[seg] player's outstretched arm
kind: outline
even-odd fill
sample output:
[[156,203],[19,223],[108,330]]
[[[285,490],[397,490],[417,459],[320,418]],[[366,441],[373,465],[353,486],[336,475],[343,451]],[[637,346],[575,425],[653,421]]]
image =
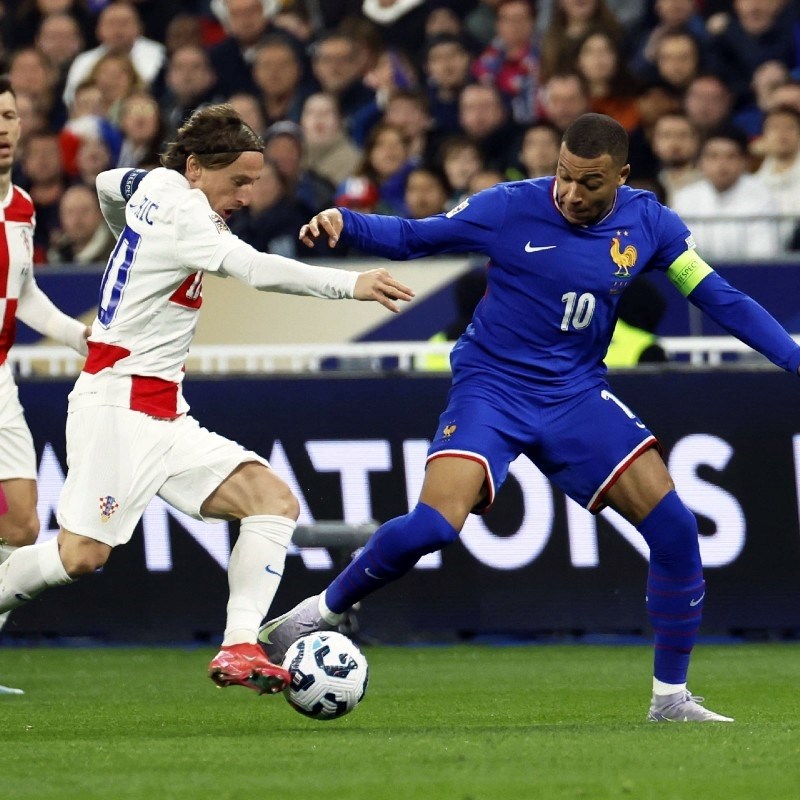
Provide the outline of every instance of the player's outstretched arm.
[[328,244],[332,249],[338,243],[344,224],[341,212],[336,208],[329,208],[317,214],[306,224],[302,226],[299,235],[299,240],[309,247],[314,247],[316,241],[325,233],[328,237]]
[[399,309],[395,302],[396,300],[410,301],[414,296],[413,290],[393,278],[387,270],[382,268],[372,270],[360,273],[356,281],[354,292],[354,298],[358,300],[370,300],[377,301],[394,313],[398,313]]

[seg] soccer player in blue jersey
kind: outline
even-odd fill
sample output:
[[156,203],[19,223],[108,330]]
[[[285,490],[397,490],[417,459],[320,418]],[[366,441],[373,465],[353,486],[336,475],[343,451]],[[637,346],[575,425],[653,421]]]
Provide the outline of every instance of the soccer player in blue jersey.
[[679,498],[651,431],[609,388],[603,359],[613,333],[620,295],[640,272],[664,271],[678,290],[719,324],[784,369],[798,374],[800,347],[759,304],[732,287],[703,261],[684,222],[649,193],[626,187],[628,142],[624,129],[608,116],[586,113],[565,131],[555,177],[501,184],[478,193],[448,213],[420,220],[358,214],[345,209],[326,209],[301,229],[300,238],[311,246],[321,235],[391,259],[407,259],[448,252],[479,251],[489,256],[487,292],[451,355],[453,378],[447,406],[429,450],[426,474],[418,504],[410,513],[384,523],[362,551],[319,597],[308,598],[288,613],[263,625],[258,636],[272,661],[279,662],[287,646],[304,631],[335,626],[343,612],[370,593],[405,574],[423,556],[456,540],[469,513],[489,509],[513,459],[524,453],[559,489],[594,513],[609,505],[637,527],[651,550],[646,605],[655,633],[653,694],[648,716],[651,721],[730,722],[732,718],[709,711],[686,688],[689,660],[701,619],[705,592],[696,519]]

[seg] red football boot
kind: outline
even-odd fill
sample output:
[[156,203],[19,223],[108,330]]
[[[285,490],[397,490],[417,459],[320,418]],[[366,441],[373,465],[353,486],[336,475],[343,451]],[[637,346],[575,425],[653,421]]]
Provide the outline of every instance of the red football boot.
[[254,690],[261,694],[275,694],[284,690],[292,680],[289,672],[281,667],[270,662],[259,645],[250,643],[243,643],[221,647],[220,651],[209,664],[209,676],[220,688],[238,684]]

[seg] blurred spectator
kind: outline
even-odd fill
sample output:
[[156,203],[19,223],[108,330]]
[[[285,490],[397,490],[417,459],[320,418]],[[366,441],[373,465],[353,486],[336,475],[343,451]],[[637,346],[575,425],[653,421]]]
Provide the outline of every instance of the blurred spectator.
[[780,106],[791,106],[800,112],[800,80],[791,80],[774,88],[769,99],[769,103],[767,110]]
[[367,71],[363,78],[364,85],[374,92],[374,97],[370,102],[364,105],[353,114],[350,125],[350,135],[360,147],[365,142],[371,128],[383,118],[391,98],[396,92],[410,90],[416,88],[418,83],[415,67],[408,56],[401,51],[391,50],[384,50],[377,57],[372,68]]
[[286,179],[273,160],[266,158],[259,181],[254,184],[250,205],[234,214],[229,223],[231,230],[244,241],[259,250],[291,258],[306,256],[313,252],[316,258],[322,257],[315,246],[314,251],[298,247],[298,233],[300,228],[308,219],[308,209],[297,201],[291,194]]
[[734,97],[724,80],[715,74],[707,73],[699,75],[692,80],[687,89],[685,99],[685,110],[690,120],[699,131],[703,135],[729,121],[732,112]]
[[465,21],[465,28],[467,32],[485,45],[489,43],[494,36],[495,32],[494,28],[496,15],[495,10],[500,0],[479,0],[478,6],[466,14]]
[[573,121],[583,114],[589,111],[590,104],[589,89],[583,76],[576,72],[563,72],[551,75],[542,88],[542,105],[545,118],[553,124],[562,134]]
[[543,120],[528,127],[524,134],[519,155],[519,159],[523,172],[518,175],[510,176],[516,179],[530,179],[555,175],[561,142],[561,132],[551,123]]
[[312,47],[312,70],[320,89],[336,97],[345,126],[349,131],[354,114],[374,100],[375,92],[362,82],[364,64],[359,57],[359,45],[352,37],[346,34],[333,32],[324,35]]
[[438,159],[446,176],[451,189],[451,195],[447,204],[447,211],[458,205],[469,196],[469,183],[472,177],[484,167],[483,159],[480,149],[472,139],[463,135],[459,135],[446,138],[440,147]]
[[253,78],[258,91],[258,95],[267,125],[283,120],[299,121],[303,103],[309,92],[302,84],[303,68],[294,46],[281,34],[276,33],[268,36],[254,48]]
[[52,66],[58,72],[59,82],[65,83],[68,69],[74,59],[84,48],[84,40],[80,26],[74,17],[67,13],[54,13],[43,18],[36,35],[36,48],[44,54]]
[[703,176],[696,164],[700,146],[700,139],[697,131],[683,112],[669,112],[659,117],[654,125],[652,139],[652,148],[659,165],[657,177],[664,189],[664,201],[666,205],[672,206],[676,191],[700,180]]
[[122,101],[131,93],[143,90],[147,87],[136,70],[133,62],[129,56],[118,53],[107,53],[97,60],[89,73],[88,80],[94,83],[100,91],[102,107],[102,114],[113,123],[118,123]]
[[405,188],[405,202],[408,209],[408,216],[413,219],[420,219],[442,213],[446,210],[446,204],[451,192],[446,176],[442,171],[432,167],[420,166],[413,169],[408,175]]
[[225,98],[237,92],[256,93],[256,86],[250,69],[254,59],[254,48],[272,28],[271,19],[280,6],[277,0],[212,0],[211,9],[223,25],[227,35],[225,39],[210,49],[211,64],[218,81],[218,90]]
[[542,79],[546,80],[555,74],[574,69],[577,41],[591,29],[600,29],[605,31],[618,41],[624,40],[624,30],[604,0],[555,0],[553,13],[542,41],[541,63]]
[[770,192],[757,177],[747,174],[748,157],[746,133],[731,126],[725,126],[709,133],[701,148],[700,163],[703,179],[676,191],[672,207],[685,220],[693,235],[699,252],[709,260],[730,261],[775,257],[781,250],[777,214],[779,209]]
[[306,162],[302,128],[294,122],[286,120],[272,124],[267,130],[265,136],[265,157],[274,161],[286,182],[288,192],[307,209],[310,217],[333,204],[334,187],[331,183],[310,169],[303,167]]
[[244,92],[236,92],[228,98],[228,102],[242,118],[245,123],[253,130],[260,135],[264,135],[267,127],[264,118],[263,112],[257,98],[252,94]]
[[169,22],[167,26],[164,41],[168,58],[182,47],[191,46],[205,48],[204,34],[200,19],[196,14],[182,13],[177,13]]
[[304,47],[308,46],[314,37],[314,26],[308,9],[303,2],[295,2],[290,5],[284,3],[272,19],[272,24],[276,30],[285,32]]
[[301,118],[301,126],[305,140],[305,166],[337,186],[353,173],[361,159],[361,151],[346,134],[335,98],[325,93],[315,93],[308,97],[303,107]]
[[80,184],[68,188],[62,196],[59,205],[59,229],[55,234],[47,255],[48,263],[100,264],[106,262],[115,244],[115,239],[101,213],[96,191],[87,186]]
[[337,189],[335,201],[337,206],[344,207],[363,213],[374,213],[380,199],[377,185],[365,176],[356,175],[347,178]]
[[389,98],[384,116],[384,121],[397,126],[402,132],[408,142],[410,157],[416,160],[422,160],[428,158],[436,149],[436,141],[429,141],[432,121],[428,111],[427,97],[425,93],[419,90],[396,90]]
[[472,73],[478,81],[493,85],[499,90],[510,105],[513,119],[520,124],[530,123],[538,117],[537,98],[540,78],[540,60],[538,40],[536,33],[536,9],[532,0],[500,0],[496,7],[495,38],[472,65]]
[[718,30],[711,36],[710,53],[712,68],[724,77],[735,98],[734,106],[738,107],[751,99],[749,88],[754,71],[761,64],[770,60],[777,60],[791,68],[797,65],[797,51],[798,19],[796,3],[783,0],[733,0],[733,14],[727,13]]
[[136,92],[127,96],[121,105],[120,120],[120,127],[123,137],[122,145],[117,165],[121,167],[151,169],[160,165],[159,154],[163,147],[166,132],[161,118],[158,104],[148,92]]
[[[365,145],[362,160],[354,176],[365,178],[378,189],[378,201],[375,207],[376,212],[408,217],[408,211],[405,201],[405,188],[406,178],[415,165],[410,158],[408,143],[399,127],[384,122],[379,124],[372,129]],[[337,196],[346,193],[345,187],[338,187]]]
[[102,138],[86,137],[81,140],[76,156],[77,176],[77,182],[94,189],[97,177],[100,172],[110,169],[114,166],[113,154],[106,141]]
[[501,172],[491,169],[481,169],[470,178],[468,189],[468,195],[470,196],[478,192],[496,185],[504,181],[504,176]]
[[638,85],[626,66],[624,55],[619,43],[605,31],[592,29],[576,43],[576,69],[584,78],[589,88],[590,104],[589,109],[594,112],[605,114],[614,118],[628,131],[632,130],[641,122],[636,97]]
[[405,49],[416,59],[421,55],[421,49],[424,45],[426,20],[429,9],[425,0],[364,0],[362,7],[362,14],[378,27],[384,43],[390,48]]
[[459,4],[458,11],[446,5],[437,5],[435,1],[426,18],[424,35],[426,43],[426,51],[430,41],[441,36],[448,36],[453,37],[462,42],[469,54],[478,54],[483,49],[486,42],[475,38],[466,28],[466,11],[464,3]]
[[629,134],[629,162],[631,166],[631,178],[641,180],[645,179],[654,180],[660,167],[651,147],[653,129],[658,119],[665,114],[682,110],[682,97],[674,88],[660,81],[653,81],[645,84],[639,93],[637,101],[640,117],[640,125]]
[[161,43],[145,38],[142,34],[142,24],[135,6],[128,2],[115,2],[107,5],[100,11],[97,22],[96,35],[99,42],[98,46],[77,56],[69,69],[64,92],[64,102],[68,107],[73,99],[75,88],[92,73],[94,67],[101,58],[108,55],[123,56],[129,58],[137,75],[148,86],[159,73],[165,58],[165,47]]
[[170,56],[167,64],[165,78],[165,89],[160,101],[161,114],[167,138],[171,139],[193,110],[202,104],[219,102],[223,99],[215,90],[216,80],[207,51],[202,47],[192,44],[179,46]]
[[59,142],[56,134],[44,131],[28,137],[22,156],[22,171],[24,186],[31,196],[36,209],[37,224],[34,233],[34,263],[44,263],[51,236],[59,225],[59,202],[64,191],[66,182],[62,166]]
[[[33,98],[24,93],[18,93],[16,96],[17,113],[20,120],[21,134],[19,142],[20,146],[20,151],[23,151],[27,140],[32,134],[41,132],[49,127],[46,117]],[[15,168],[19,166],[19,162],[15,162]],[[15,177],[14,182],[17,182]]]
[[656,0],[653,4],[655,20],[647,20],[639,28],[634,37],[637,43],[635,53],[631,60],[630,67],[639,75],[651,75],[655,64],[657,47],[661,39],[666,33],[678,30],[685,30],[692,34],[696,40],[705,45],[709,38],[704,20],[697,8],[697,0]]
[[780,214],[794,219],[784,221],[781,226],[782,240],[787,247],[800,220],[800,112],[789,106],[780,106],[768,112],[765,118],[760,148],[765,157],[756,175],[769,190]]
[[67,14],[76,20],[81,30],[81,36],[85,40],[93,25],[91,15],[84,0],[21,0],[21,2],[4,2],[5,10],[3,18],[3,37],[6,47],[10,51],[33,44],[43,20],[47,17],[57,14]]
[[15,93],[28,95],[46,118],[50,127],[58,130],[66,120],[66,110],[61,101],[55,94],[58,73],[44,54],[35,48],[29,47],[15,52],[10,59],[8,75]]
[[656,77],[682,93],[686,91],[689,85],[699,72],[701,64],[701,45],[694,35],[683,29],[676,29],[664,33],[656,45],[654,63]]
[[733,123],[744,130],[751,137],[756,137],[761,133],[764,120],[764,113],[774,106],[773,96],[776,90],[790,81],[789,69],[781,62],[773,60],[762,63],[754,72],[750,83],[753,100],[736,112],[733,118]]
[[480,149],[485,164],[501,173],[514,163],[521,137],[521,128],[509,118],[509,113],[496,87],[482,84],[473,84],[465,87],[461,93],[459,105],[459,117],[462,130],[476,142]]
[[70,178],[78,176],[77,154],[83,139],[99,139],[104,142],[111,155],[109,163],[116,164],[122,142],[122,136],[118,129],[104,116],[103,98],[99,87],[90,79],[77,86],[69,112],[70,116],[66,124],[59,134],[59,138],[62,155],[62,161],[66,175]]
[[459,93],[470,80],[470,55],[463,41],[457,36],[449,34],[439,34],[428,41],[425,59],[425,69],[429,101],[429,110],[438,136],[445,136],[460,132],[459,117]]

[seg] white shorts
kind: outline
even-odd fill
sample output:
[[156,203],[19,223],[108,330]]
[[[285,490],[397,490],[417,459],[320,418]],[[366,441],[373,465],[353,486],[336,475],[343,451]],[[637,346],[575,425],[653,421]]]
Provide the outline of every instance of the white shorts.
[[0,480],[19,478],[36,480],[37,475],[35,451],[31,434],[25,419],[23,409],[19,401],[18,392],[10,367],[6,361],[0,368]]
[[113,547],[128,541],[149,502],[156,494],[174,507],[195,518],[211,522],[221,521],[203,517],[200,510],[204,501],[240,464],[254,461],[270,466],[266,460],[236,443],[201,427],[193,417],[183,416],[173,420],[158,419],[123,407],[95,406],[69,411],[66,428],[68,472],[60,498],[57,516],[60,526],[67,530],[105,543]]

